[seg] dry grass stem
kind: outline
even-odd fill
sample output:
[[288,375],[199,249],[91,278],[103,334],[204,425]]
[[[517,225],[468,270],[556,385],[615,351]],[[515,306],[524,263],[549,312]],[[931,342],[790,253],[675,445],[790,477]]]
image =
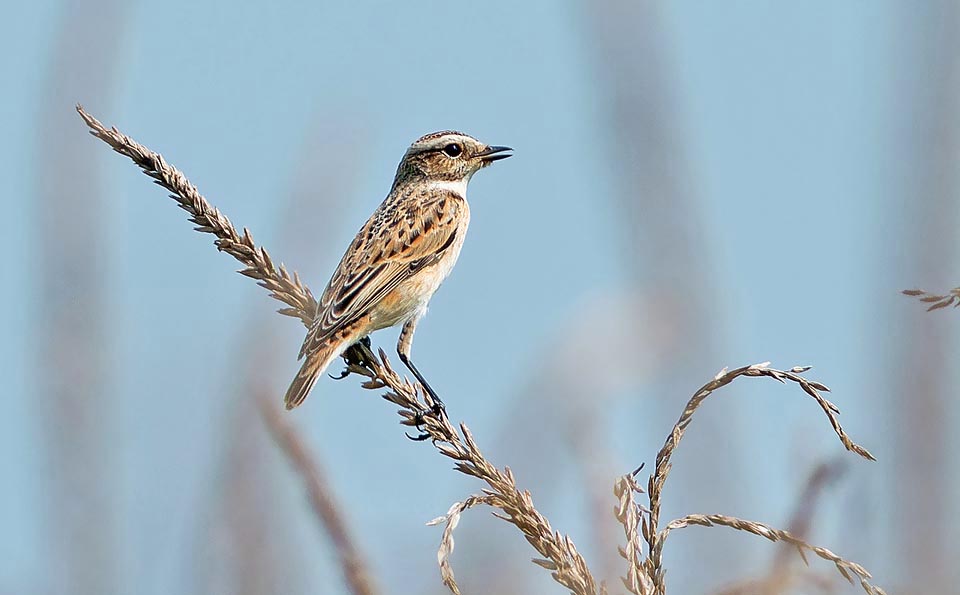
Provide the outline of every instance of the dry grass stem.
[[672,466],[671,461],[673,453],[679,444],[697,409],[713,392],[740,377],[769,377],[784,383],[789,382],[795,383],[819,404],[845,448],[869,460],[876,460],[868,451],[854,442],[843,430],[838,419],[839,409],[821,394],[830,390],[819,382],[809,380],[800,375],[811,368],[798,366],[786,371],[772,369],[767,362],[730,370],[723,369],[709,382],[700,388],[691,398],[657,456],[655,471],[650,475],[647,488],[649,496],[649,514],[641,519],[640,527],[649,549],[645,566],[646,574],[652,579],[656,595],[665,593],[664,574],[662,562],[662,550],[667,532],[658,530],[663,488]]
[[626,539],[626,544],[619,549],[619,553],[628,563],[627,573],[621,580],[628,591],[634,595],[651,595],[654,591],[652,580],[647,573],[643,556],[643,544],[639,530],[641,520],[648,512],[635,502],[634,494],[643,494],[643,489],[635,479],[640,470],[639,468],[635,472],[619,477],[613,489],[618,502],[615,512],[616,519],[623,525]]
[[472,495],[463,501],[454,503],[446,514],[430,521],[426,525],[431,526],[445,523],[444,529],[437,556],[441,572],[442,582],[456,595],[461,593],[457,584],[449,559],[455,547],[453,532],[459,523],[462,512],[477,505],[482,504],[494,506],[491,496],[487,495]]
[[327,486],[327,482],[319,464],[310,453],[296,429],[284,419],[279,407],[271,398],[263,397],[259,401],[261,415],[268,430],[304,482],[310,505],[315,515],[321,522],[335,549],[349,592],[353,595],[374,595],[379,592],[375,587],[363,557],[355,545],[338,506]]
[[960,287],[956,287],[945,295],[939,295],[931,294],[921,289],[903,290],[902,293],[907,296],[916,297],[919,301],[930,304],[926,311],[931,311],[951,306],[956,307],[960,307]]
[[714,515],[693,514],[670,522],[660,533],[664,539],[670,531],[695,525],[704,527],[723,526],[751,533],[775,542],[784,542],[794,546],[806,563],[806,552],[810,552],[817,556],[834,564],[838,572],[854,585],[855,578],[869,595],[886,595],[886,591],[868,582],[873,577],[866,569],[856,563],[845,560],[828,549],[812,545],[786,531],[780,530],[761,523],[723,515]]
[[[534,506],[529,492],[519,490],[512,472],[508,467],[501,470],[490,463],[483,455],[466,425],[462,423],[455,428],[445,414],[440,416],[426,415],[419,429],[428,435],[439,452],[456,461],[454,468],[462,473],[478,478],[487,484],[485,503],[499,509],[503,514],[497,516],[517,527],[543,559],[534,559],[535,563],[551,571],[554,579],[573,593],[579,595],[593,595],[598,593],[598,587],[583,558],[569,537],[553,531],[549,522]],[[429,407],[429,397],[394,371],[382,349],[376,357],[365,345],[357,344],[354,352],[348,352],[346,372],[358,374],[367,378],[362,387],[373,390],[387,388],[384,398],[400,407],[398,411],[403,425],[414,426],[418,415]]]
[[[217,248],[231,255],[246,266],[240,273],[254,279],[274,297],[289,306],[280,310],[281,314],[297,317],[308,327],[316,314],[316,299],[295,274],[291,276],[282,265],[276,267],[265,249],[256,245],[248,231],[239,234],[228,218],[208,202],[180,171],[166,163],[162,157],[114,128],[107,129],[78,105],[77,110],[93,134],[119,153],[128,157],[158,184],[172,192],[171,196],[190,216],[198,231],[215,235]],[[575,595],[597,595],[598,587],[585,562],[570,538],[553,530],[547,519],[536,510],[529,492],[519,490],[510,468],[498,469],[485,458],[465,425],[454,426],[444,413],[440,416],[426,415],[420,429],[428,435],[440,453],[456,461],[455,468],[462,473],[478,478],[487,484],[490,503],[504,513],[497,516],[515,525],[543,558],[533,561],[552,572],[553,578]],[[383,397],[398,406],[402,425],[415,426],[417,418],[433,404],[427,395],[394,371],[382,350],[377,357],[365,345],[357,344],[344,354],[347,373],[355,373],[367,378],[361,386],[372,390],[387,389]]]
[[128,157],[159,185],[171,192],[170,197],[189,214],[189,220],[196,225],[195,231],[214,234],[217,238],[214,243],[218,249],[233,256],[245,266],[239,273],[254,279],[275,298],[289,306],[278,311],[282,314],[300,318],[306,326],[312,321],[316,307],[316,301],[308,288],[303,285],[295,272],[291,277],[282,263],[276,267],[266,250],[256,245],[249,231],[245,228],[240,234],[228,218],[206,200],[182,172],[166,163],[162,156],[141,145],[115,128],[107,129],[95,118],[78,105],[76,110],[95,136],[109,145],[114,151]]

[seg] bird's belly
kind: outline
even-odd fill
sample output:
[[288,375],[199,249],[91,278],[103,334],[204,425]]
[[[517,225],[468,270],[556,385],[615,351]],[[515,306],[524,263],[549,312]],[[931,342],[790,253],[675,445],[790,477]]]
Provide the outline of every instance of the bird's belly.
[[424,296],[421,288],[414,283],[415,279],[410,279],[399,286],[384,297],[370,312],[373,331],[393,326],[407,321],[429,301],[429,296]]
[[456,262],[463,242],[462,234],[450,248],[445,257],[438,263],[422,270],[385,296],[370,312],[373,330],[378,330],[406,322],[425,313],[428,304],[432,296],[449,274]]

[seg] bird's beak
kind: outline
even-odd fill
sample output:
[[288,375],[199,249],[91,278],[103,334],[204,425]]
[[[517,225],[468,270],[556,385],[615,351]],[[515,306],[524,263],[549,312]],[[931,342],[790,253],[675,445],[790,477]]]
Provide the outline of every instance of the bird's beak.
[[512,151],[512,148],[504,146],[489,146],[477,153],[475,157],[479,157],[484,166],[485,166],[495,161],[501,160],[512,156],[512,153],[505,153],[508,151]]

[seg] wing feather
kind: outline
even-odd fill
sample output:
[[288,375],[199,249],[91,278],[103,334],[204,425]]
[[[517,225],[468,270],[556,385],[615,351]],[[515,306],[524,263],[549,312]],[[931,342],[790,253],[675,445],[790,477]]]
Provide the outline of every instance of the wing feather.
[[465,200],[452,192],[422,191],[418,194],[408,194],[396,200],[387,199],[360,230],[346,252],[320,299],[316,319],[301,349],[300,357],[312,353],[337,332],[365,315],[381,300],[404,281],[437,262],[454,241],[461,218],[465,211]]

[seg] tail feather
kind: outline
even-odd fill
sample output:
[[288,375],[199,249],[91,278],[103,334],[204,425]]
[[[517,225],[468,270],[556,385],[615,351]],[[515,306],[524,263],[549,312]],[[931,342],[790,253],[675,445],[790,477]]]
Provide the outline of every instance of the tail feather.
[[336,358],[343,350],[339,345],[325,345],[315,352],[308,355],[295,378],[288,389],[284,398],[286,409],[290,410],[302,404],[319,377],[326,369],[332,360]]

